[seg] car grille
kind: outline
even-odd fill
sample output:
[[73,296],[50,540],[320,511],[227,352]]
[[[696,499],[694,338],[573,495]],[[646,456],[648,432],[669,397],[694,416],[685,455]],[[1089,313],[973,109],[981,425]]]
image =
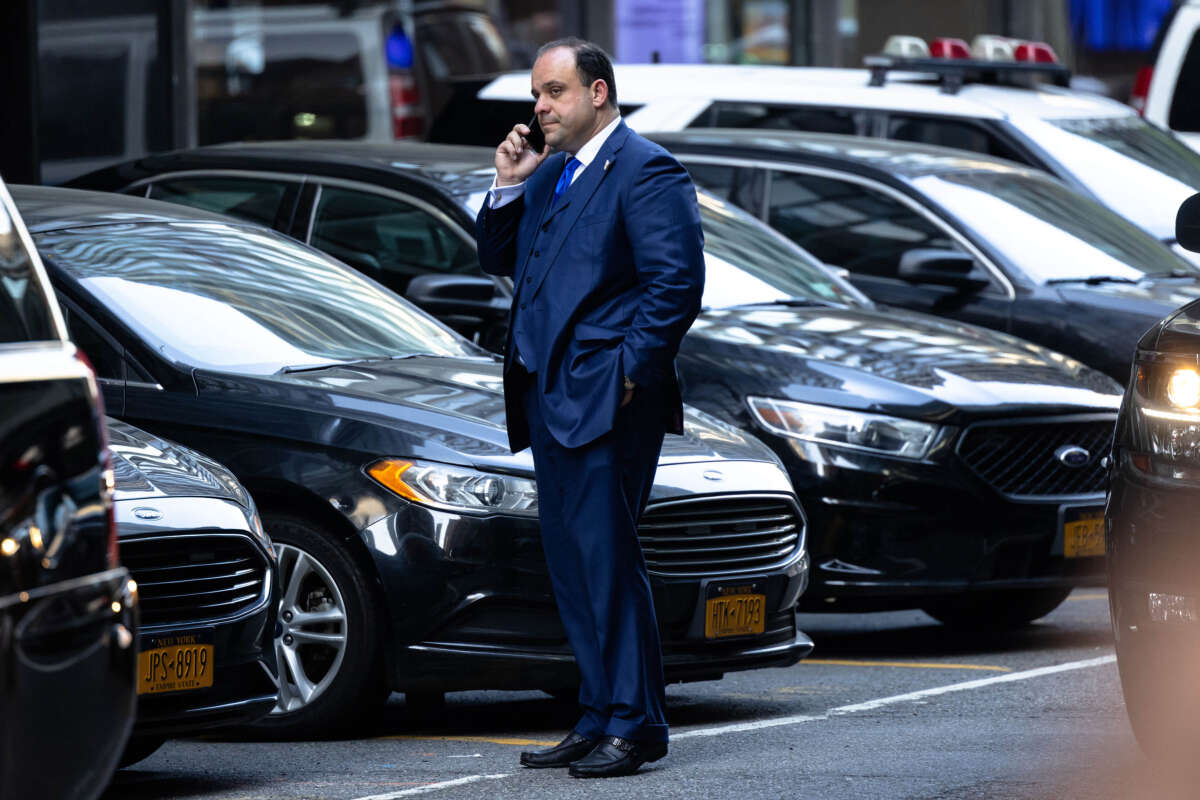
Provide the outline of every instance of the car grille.
[[120,560],[129,570],[138,587],[142,625],[193,623],[231,616],[258,604],[266,588],[268,565],[260,550],[249,537],[238,534],[175,534],[167,536],[140,538],[119,541]]
[[791,559],[803,545],[804,522],[792,500],[784,496],[767,495],[712,496],[654,503],[647,507],[639,527],[639,535],[648,570],[657,575],[685,577],[758,571],[772,568]]
[[[968,427],[957,446],[959,455],[971,469],[996,490],[1009,497],[1023,498],[1061,496],[1100,493],[1105,490],[1105,471],[1101,462],[1110,449],[1114,433],[1115,416],[1051,419],[1013,423],[987,423]],[[1083,466],[1071,467],[1061,462],[1056,455],[1060,449],[1072,445],[1082,447],[1091,457]]]

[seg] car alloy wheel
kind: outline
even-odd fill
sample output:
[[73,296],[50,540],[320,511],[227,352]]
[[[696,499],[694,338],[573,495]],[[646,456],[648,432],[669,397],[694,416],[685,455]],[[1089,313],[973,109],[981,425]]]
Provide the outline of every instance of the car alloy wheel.
[[279,672],[276,681],[280,698],[272,714],[296,711],[321,696],[336,678],[344,660],[350,629],[345,603],[336,583],[322,564],[310,554],[295,546],[275,542],[274,548],[277,559],[282,596],[278,616],[281,634],[274,640]]

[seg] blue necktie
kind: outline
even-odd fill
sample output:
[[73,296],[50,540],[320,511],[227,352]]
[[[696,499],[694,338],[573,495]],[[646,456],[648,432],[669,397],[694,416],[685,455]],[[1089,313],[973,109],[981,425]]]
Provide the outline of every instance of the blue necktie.
[[576,158],[572,157],[566,164],[556,184],[552,201],[552,206],[557,204],[561,196],[571,184],[574,173],[581,166],[581,162]]

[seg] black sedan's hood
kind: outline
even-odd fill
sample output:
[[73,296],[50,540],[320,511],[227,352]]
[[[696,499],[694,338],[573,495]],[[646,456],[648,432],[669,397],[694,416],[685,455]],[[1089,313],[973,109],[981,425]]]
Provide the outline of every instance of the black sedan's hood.
[[[416,357],[324,368],[263,377],[196,372],[196,381],[202,398],[211,391],[219,393],[227,416],[222,424],[250,426],[264,432],[272,430],[319,445],[387,456],[399,456],[532,473],[532,460],[528,449],[515,455],[510,452],[506,430],[501,363],[485,358]],[[706,461],[739,460],[778,462],[773,453],[757,440],[695,409],[686,409],[684,436],[666,436],[659,464]],[[234,410],[225,404],[235,400]]]
[[230,500],[249,510],[252,504],[246,491],[232,474],[219,463],[190,449],[160,438],[119,420],[107,417],[106,422],[115,481],[114,502],[183,497],[200,497]]
[[[713,310],[703,313],[685,339],[681,356],[690,361],[688,375],[724,376],[743,395],[762,395],[944,422],[1013,413],[1054,413],[1117,408],[1122,391],[1114,381],[1070,358],[1004,334],[973,326],[897,309],[871,309],[767,306]],[[692,381],[688,388],[693,393],[706,390]]]

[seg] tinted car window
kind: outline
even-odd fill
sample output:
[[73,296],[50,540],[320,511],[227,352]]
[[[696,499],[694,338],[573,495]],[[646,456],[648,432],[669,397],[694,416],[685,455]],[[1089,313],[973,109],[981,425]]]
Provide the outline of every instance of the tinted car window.
[[1037,174],[989,173],[979,171],[971,173],[921,176],[914,181],[918,188],[960,219],[976,235],[989,242],[1016,267],[1037,283],[1107,277],[1134,282],[1150,275],[1196,274],[1190,263],[1116,213],[1076,193],[1051,178]]
[[182,365],[251,374],[269,374],[287,366],[312,366],[350,360],[400,357],[424,352],[439,355],[475,355],[473,346],[390,292],[314,250],[268,230],[218,223],[174,223],[137,226],[102,226],[43,233],[36,238],[41,254],[69,273],[104,306],[166,358]]
[[688,163],[686,168],[694,182],[708,192],[725,200],[733,202],[732,197],[735,187],[738,168],[719,164]]
[[9,214],[4,204],[0,202],[0,342],[43,341],[59,339],[50,306],[30,256],[18,232],[17,223]]
[[76,309],[63,304],[63,312],[65,316],[70,338],[91,363],[98,377],[119,380],[124,380],[124,365],[121,353],[104,337]]
[[355,138],[365,136],[367,107],[363,90],[364,74],[358,38],[351,34],[298,32],[290,35],[233,36],[198,34],[195,44],[198,144],[228,141],[309,138]]
[[888,118],[887,137],[893,139],[954,148],[1022,161],[1026,160],[995,136],[976,123],[927,117],[892,114]]
[[769,219],[770,225],[826,263],[867,275],[898,279],[900,258],[913,248],[961,249],[941,228],[910,207],[877,190],[844,180],[790,172],[775,171],[771,173]]
[[511,69],[508,53],[501,37],[489,19],[481,15],[469,13],[422,15],[415,20],[415,36],[425,66],[434,78],[441,80],[455,77],[499,72]]
[[[1197,100],[1200,95],[1200,29],[1193,36],[1186,54],[1180,66],[1168,118],[1168,126],[1173,130],[1189,132],[1200,132],[1200,104]],[[1167,25],[1165,21],[1162,30],[1166,30]]]
[[754,128],[796,130],[857,135],[866,135],[868,131],[870,112],[859,110],[802,106],[771,105],[756,103],[719,102],[714,104],[689,125],[689,127]]
[[412,277],[423,274],[479,272],[479,265],[474,249],[444,222],[417,206],[393,198],[366,192],[325,186],[321,189],[310,239],[313,246],[386,283],[395,290],[402,291]]
[[265,179],[226,177],[196,177],[165,180],[152,184],[148,197],[248,219],[267,226],[273,225],[277,216],[287,187],[284,183]]

